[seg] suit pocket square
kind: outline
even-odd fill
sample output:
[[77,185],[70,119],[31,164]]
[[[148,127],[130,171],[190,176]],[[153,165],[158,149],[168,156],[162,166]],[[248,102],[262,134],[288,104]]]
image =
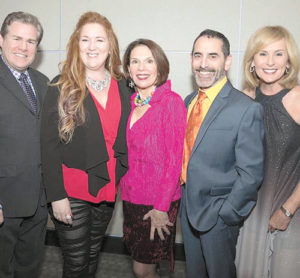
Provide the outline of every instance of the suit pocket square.
[[210,193],[211,196],[215,196],[224,195],[230,193],[232,189],[232,187],[217,187],[215,188],[211,188]]

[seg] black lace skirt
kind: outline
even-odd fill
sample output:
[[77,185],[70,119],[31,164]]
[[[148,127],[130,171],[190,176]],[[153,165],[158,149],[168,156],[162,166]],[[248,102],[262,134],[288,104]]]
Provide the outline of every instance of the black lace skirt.
[[170,264],[170,271],[174,271],[174,253],[176,229],[176,220],[180,202],[180,200],[172,202],[168,213],[170,222],[174,223],[173,227],[168,226],[171,235],[164,234],[165,240],[161,240],[156,231],[155,234],[154,240],[150,240],[150,236],[151,222],[150,218],[143,220],[144,215],[150,211],[154,207],[145,205],[139,205],[124,201],[123,202],[123,212],[124,216],[123,231],[123,240],[133,259],[138,262],[146,264],[154,264],[164,260],[169,260]]

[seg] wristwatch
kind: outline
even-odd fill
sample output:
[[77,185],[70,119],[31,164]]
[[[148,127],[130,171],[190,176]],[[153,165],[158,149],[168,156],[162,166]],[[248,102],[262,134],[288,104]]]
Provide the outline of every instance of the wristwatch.
[[4,209],[3,208],[1,204],[0,205],[0,210]]
[[281,205],[280,209],[287,217],[292,218],[293,216],[293,215],[290,211],[286,209],[282,206]]

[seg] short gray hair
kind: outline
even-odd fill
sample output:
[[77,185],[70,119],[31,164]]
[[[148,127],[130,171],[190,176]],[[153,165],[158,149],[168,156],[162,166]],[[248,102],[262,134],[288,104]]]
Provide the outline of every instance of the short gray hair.
[[13,12],[7,15],[2,24],[0,32],[1,36],[4,38],[5,36],[8,32],[8,27],[14,22],[19,22],[32,25],[36,28],[37,32],[37,44],[38,46],[41,40],[42,40],[43,34],[43,30],[42,26],[37,17],[29,13],[28,13],[20,11],[16,12]]

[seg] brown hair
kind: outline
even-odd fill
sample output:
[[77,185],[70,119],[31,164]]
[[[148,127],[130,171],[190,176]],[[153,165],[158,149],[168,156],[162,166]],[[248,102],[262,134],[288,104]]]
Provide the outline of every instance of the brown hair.
[[58,126],[60,139],[67,143],[71,141],[75,127],[84,123],[85,121],[85,113],[83,103],[86,96],[87,96],[85,74],[85,67],[80,57],[79,44],[79,39],[81,31],[84,25],[92,23],[96,23],[102,25],[106,31],[109,43],[110,53],[105,63],[105,67],[110,73],[112,77],[118,80],[122,77],[122,75],[119,68],[121,64],[119,53],[119,47],[117,38],[108,19],[96,12],[85,12],[80,18],[73,33],[70,38],[67,47],[67,59],[61,63],[61,74],[57,83],[52,85],[60,87],[60,94],[58,102],[59,120]]
[[136,46],[143,45],[147,46],[150,50],[152,54],[157,65],[157,72],[158,70],[156,86],[160,86],[165,83],[168,77],[169,71],[169,62],[164,52],[160,46],[153,41],[152,40],[144,39],[137,39],[129,44],[127,48],[123,57],[123,68],[124,74],[126,79],[130,79],[130,76],[128,68],[130,64],[130,56],[132,51]]
[[5,37],[5,36],[8,32],[8,28],[12,23],[17,22],[23,23],[26,24],[30,24],[36,28],[37,32],[37,44],[38,46],[41,41],[43,36],[43,30],[42,26],[37,17],[29,13],[21,12],[23,11],[19,11],[17,12],[13,12],[7,15],[2,24],[0,33],[3,38]]
[[255,72],[256,71],[250,72],[250,68],[253,61],[255,55],[266,46],[282,39],[284,39],[286,45],[288,57],[288,61],[289,65],[288,71],[279,82],[284,88],[292,88],[298,84],[299,60],[299,55],[296,43],[292,36],[288,30],[281,26],[266,26],[259,29],[250,37],[246,50],[244,57],[243,64],[244,77],[243,84],[243,89],[249,90],[253,90],[259,86],[259,79]]

